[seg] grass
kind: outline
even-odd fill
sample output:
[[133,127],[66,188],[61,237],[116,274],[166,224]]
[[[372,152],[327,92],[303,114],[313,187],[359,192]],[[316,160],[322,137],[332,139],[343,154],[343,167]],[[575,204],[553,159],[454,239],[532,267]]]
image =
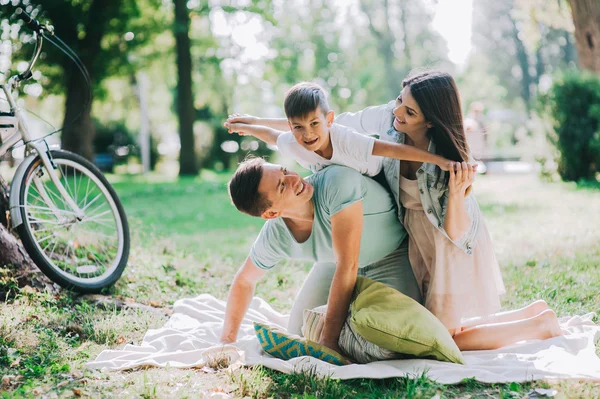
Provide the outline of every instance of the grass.
[[[131,342],[139,344],[146,330],[164,325],[168,317],[153,312],[97,306],[75,294],[63,292],[56,296],[16,287],[8,269],[0,269],[0,284],[17,292],[10,301],[0,304],[0,398],[19,397],[109,397],[168,398],[201,397],[202,393],[225,392],[237,397],[268,398],[418,398],[445,397],[453,398],[524,397],[534,388],[552,388],[560,391],[557,397],[582,398],[599,397],[600,385],[589,382],[569,381],[490,385],[468,380],[453,386],[440,385],[423,375],[400,379],[340,381],[316,378],[309,374],[286,375],[261,367],[245,368],[234,371],[203,369],[145,369],[123,372],[105,372],[85,369],[85,363],[107,348],[117,348]],[[227,175],[204,172],[199,178],[174,181],[159,177],[111,177],[127,211],[132,230],[132,250],[129,264],[122,278],[107,294],[157,307],[170,307],[176,299],[206,293],[225,299],[233,275],[244,259],[262,224],[260,220],[241,215],[229,204],[225,187]],[[535,176],[523,175],[478,176],[475,190],[495,245],[507,289],[503,302],[505,309],[518,306],[542,297],[556,310],[559,316],[592,312],[600,317],[600,276],[597,272],[600,255],[600,186],[592,184],[541,183]],[[291,261],[272,270],[259,285],[256,294],[266,299],[278,310],[287,312],[311,264]]]

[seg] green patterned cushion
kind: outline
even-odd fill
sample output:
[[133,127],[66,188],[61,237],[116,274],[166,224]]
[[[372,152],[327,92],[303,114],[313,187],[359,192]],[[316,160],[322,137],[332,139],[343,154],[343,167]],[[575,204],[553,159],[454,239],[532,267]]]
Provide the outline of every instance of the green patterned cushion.
[[348,361],[338,353],[323,345],[305,339],[296,335],[291,334],[279,328],[255,322],[254,328],[259,341],[264,351],[273,356],[284,360],[288,360],[297,357],[306,356],[310,356],[338,366],[348,364]]

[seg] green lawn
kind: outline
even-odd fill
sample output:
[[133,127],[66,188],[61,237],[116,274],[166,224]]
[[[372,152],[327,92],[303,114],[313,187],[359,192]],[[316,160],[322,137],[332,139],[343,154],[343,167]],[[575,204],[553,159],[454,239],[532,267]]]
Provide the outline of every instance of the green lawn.
[[[237,397],[368,398],[422,397],[503,398],[523,397],[534,387],[553,387],[560,392],[559,397],[599,397],[600,385],[578,381],[528,384],[484,385],[471,381],[455,386],[441,386],[423,376],[413,379],[335,381],[303,375],[286,375],[260,368],[239,370],[234,372],[202,370],[151,369],[122,372],[88,371],[83,366],[105,348],[117,348],[128,342],[140,343],[144,333],[165,323],[166,316],[148,311],[101,309],[71,293],[53,296],[24,289],[8,302],[0,304],[0,372],[3,377],[0,397],[70,397],[78,395],[97,397],[149,398],[198,397],[200,393],[220,389]],[[227,175],[204,172],[200,178],[169,181],[154,175],[148,178],[112,176],[112,180],[126,208],[130,221],[133,241],[130,262],[121,280],[107,293],[157,307],[168,307],[179,298],[206,293],[225,299],[233,275],[245,257],[261,225],[261,220],[241,215],[229,203],[225,187]],[[545,299],[560,316],[593,312],[600,316],[600,276],[597,270],[600,258],[600,188],[596,183],[579,186],[562,183],[542,183],[530,175],[478,176],[475,191],[494,241],[508,291],[503,301],[505,308],[512,308],[539,298]],[[287,311],[310,266],[302,262],[289,262],[271,271],[256,292],[278,310]],[[0,270],[0,284],[10,287],[12,283],[10,272]]]

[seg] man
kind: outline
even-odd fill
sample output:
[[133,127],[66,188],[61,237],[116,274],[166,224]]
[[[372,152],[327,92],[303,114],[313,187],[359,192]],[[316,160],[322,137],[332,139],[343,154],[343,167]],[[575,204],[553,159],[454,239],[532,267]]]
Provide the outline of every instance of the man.
[[331,166],[305,179],[281,166],[267,163],[259,157],[242,163],[229,183],[229,192],[233,203],[241,212],[267,220],[252,248],[248,257],[236,275],[230,290],[221,340],[225,343],[235,342],[241,322],[252,298],[257,281],[283,258],[312,260],[316,262],[295,301],[288,327],[291,333],[300,334],[303,310],[329,303],[320,343],[340,352],[337,341],[346,317],[357,275],[369,277],[387,284],[421,302],[420,293],[407,256],[406,232],[398,220],[392,197],[381,185],[351,169],[340,166]]

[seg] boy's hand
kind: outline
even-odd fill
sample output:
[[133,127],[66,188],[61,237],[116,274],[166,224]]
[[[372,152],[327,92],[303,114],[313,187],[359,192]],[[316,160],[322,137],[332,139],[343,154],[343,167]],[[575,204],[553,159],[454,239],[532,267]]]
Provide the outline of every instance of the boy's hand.
[[243,123],[232,123],[228,121],[223,124],[228,130],[228,133],[233,134],[231,133],[236,133],[242,136],[248,135],[252,135],[252,129],[251,125]]
[[258,118],[257,117],[246,114],[242,114],[234,113],[235,114],[230,114],[228,117],[227,122],[232,123],[254,124],[257,124],[258,120]]
[[453,163],[452,161],[446,159],[442,163],[441,161],[438,165],[443,171],[447,171],[451,170]]

